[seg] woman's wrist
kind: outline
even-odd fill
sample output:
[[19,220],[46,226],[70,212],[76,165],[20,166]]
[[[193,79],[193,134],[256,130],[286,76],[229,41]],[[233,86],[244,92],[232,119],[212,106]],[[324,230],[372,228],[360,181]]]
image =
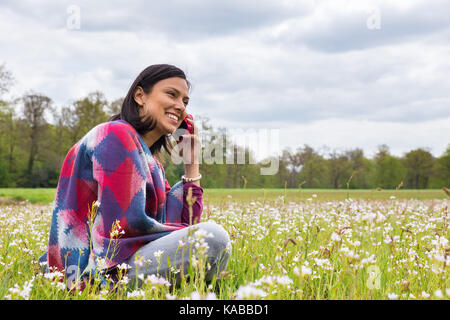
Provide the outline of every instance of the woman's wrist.
[[[185,172],[184,177],[189,178],[196,178],[200,177],[199,166],[198,164],[193,164],[191,165],[185,165]],[[198,186],[200,186],[200,179],[188,183],[192,183]]]
[[189,178],[193,178],[198,177],[200,173],[199,170],[199,166],[198,164],[195,164],[191,165],[185,165],[185,177]]

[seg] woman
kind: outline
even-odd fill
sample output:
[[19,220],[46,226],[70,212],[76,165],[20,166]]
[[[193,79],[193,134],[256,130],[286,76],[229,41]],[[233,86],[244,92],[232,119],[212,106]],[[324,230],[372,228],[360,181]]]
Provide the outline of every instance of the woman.
[[[112,117],[110,122],[99,124],[70,149],[63,164],[58,184],[51,226],[48,252],[39,260],[47,262],[48,270],[64,270],[69,284],[80,275],[85,276],[100,271],[110,273],[120,264],[129,264],[128,277],[132,279],[153,274],[168,275],[172,270],[180,280],[180,272],[188,271],[190,247],[194,239],[190,235],[196,230],[209,235],[204,239],[208,248],[207,257],[210,267],[206,274],[207,281],[226,267],[229,256],[229,236],[222,227],[212,222],[199,223],[203,207],[199,168],[197,159],[201,143],[196,133],[184,135],[182,141],[188,148],[185,156],[185,173],[181,181],[170,187],[165,177],[163,167],[155,157],[165,148],[170,154],[170,135],[179,128],[187,113],[189,83],[183,71],[174,66],[162,64],[149,66],[142,71],[131,86],[122,106],[120,114]],[[190,212],[187,198],[189,189],[195,199]],[[191,119],[185,118],[195,128],[195,124]],[[142,261],[147,263],[142,269]]]

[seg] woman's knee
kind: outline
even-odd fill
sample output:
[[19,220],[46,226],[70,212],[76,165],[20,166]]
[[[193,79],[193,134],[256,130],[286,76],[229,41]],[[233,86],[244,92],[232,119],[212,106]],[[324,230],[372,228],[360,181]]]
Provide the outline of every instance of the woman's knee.
[[224,228],[218,224],[213,222],[203,222],[196,225],[199,229],[206,231],[208,235],[206,239],[210,248],[211,248],[218,253],[224,252],[222,251],[226,250],[230,250],[230,240],[228,232]]

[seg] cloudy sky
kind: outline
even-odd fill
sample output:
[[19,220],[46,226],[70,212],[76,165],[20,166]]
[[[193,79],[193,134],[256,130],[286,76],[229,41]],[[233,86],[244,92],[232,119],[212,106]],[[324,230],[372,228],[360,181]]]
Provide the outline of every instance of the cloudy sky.
[[426,148],[436,156],[440,156],[450,142],[450,33],[450,2],[434,0],[358,1],[317,0],[303,1],[230,0],[100,1],[31,1],[1,0],[0,5],[0,60],[17,80],[9,96],[18,96],[31,89],[51,97],[56,105],[62,105],[100,89],[110,101],[124,96],[138,73],[150,64],[171,63],[183,69],[193,85],[189,109],[192,114],[210,118],[211,125],[245,132],[264,128],[278,133],[279,141],[272,141],[270,148],[256,147],[258,156],[288,147],[294,149],[307,144],[319,150],[344,150],[359,147],[371,158],[380,144],[387,144],[393,154],[400,156],[415,148]]

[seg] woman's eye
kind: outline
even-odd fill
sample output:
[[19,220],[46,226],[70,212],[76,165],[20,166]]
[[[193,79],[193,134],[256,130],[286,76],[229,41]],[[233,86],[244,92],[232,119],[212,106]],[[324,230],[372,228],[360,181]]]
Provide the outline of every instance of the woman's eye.
[[175,93],[171,92],[168,92],[168,94],[174,97],[175,97]]

